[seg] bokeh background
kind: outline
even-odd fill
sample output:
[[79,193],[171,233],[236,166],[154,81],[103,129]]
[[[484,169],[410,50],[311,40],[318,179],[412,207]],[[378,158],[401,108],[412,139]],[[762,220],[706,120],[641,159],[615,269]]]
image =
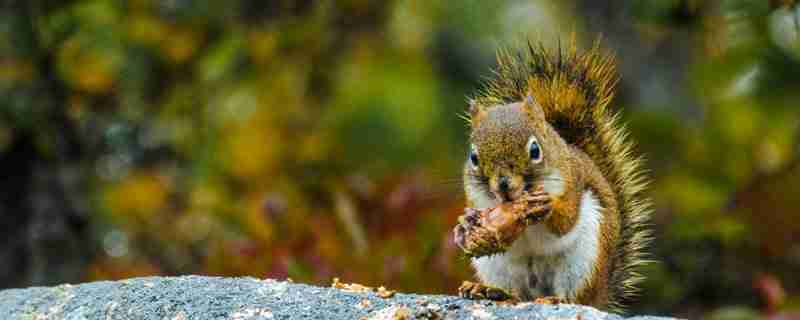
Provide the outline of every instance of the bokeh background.
[[494,50],[530,37],[551,46],[573,32],[585,48],[602,33],[604,47],[617,53],[621,77],[615,102],[647,162],[653,181],[649,191],[655,202],[653,255],[660,262],[647,267],[643,294],[630,312],[725,319],[797,317],[800,306],[800,31],[796,1],[698,0],[623,1],[366,1],[263,1],[109,0],[87,1],[3,0],[0,9],[0,289],[154,275],[196,274],[285,278],[327,286],[332,278],[419,293],[454,293],[461,280],[472,277],[466,261],[450,241],[450,231],[463,207],[459,169],[466,156],[466,125],[460,118],[468,94],[477,90],[494,65]]

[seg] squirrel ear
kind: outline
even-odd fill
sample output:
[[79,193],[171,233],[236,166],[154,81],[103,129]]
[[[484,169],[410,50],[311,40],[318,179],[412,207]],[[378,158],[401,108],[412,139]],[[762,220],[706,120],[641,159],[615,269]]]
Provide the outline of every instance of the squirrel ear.
[[532,93],[529,93],[524,99],[522,103],[523,109],[531,115],[537,118],[543,116],[544,111],[541,105],[537,102]]
[[537,105],[535,100],[532,94],[529,93],[526,97],[523,102],[523,105],[530,110],[533,110],[536,106]]
[[468,111],[470,118],[474,118],[483,110],[475,99],[470,98],[468,101],[469,106]]

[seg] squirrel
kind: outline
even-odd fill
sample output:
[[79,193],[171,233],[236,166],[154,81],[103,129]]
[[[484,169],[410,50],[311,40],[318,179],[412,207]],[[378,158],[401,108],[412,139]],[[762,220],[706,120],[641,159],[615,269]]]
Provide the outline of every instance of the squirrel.
[[[644,250],[651,237],[648,222],[651,206],[643,191],[648,181],[643,172],[642,159],[633,153],[633,145],[615,113],[608,109],[617,79],[613,57],[600,49],[599,41],[589,50],[578,52],[574,38],[568,48],[547,49],[529,42],[524,50],[501,49],[497,55],[498,67],[478,95],[471,98],[466,118],[470,129],[470,149],[463,171],[467,207],[454,230],[455,241],[470,257],[480,283],[465,281],[458,292],[465,298],[505,300],[510,298],[545,303],[578,303],[612,311],[620,311],[638,291],[637,286],[643,279],[638,269],[648,261]],[[481,253],[470,239],[484,237],[493,231],[478,216],[504,204],[523,202],[529,212],[511,217],[524,227],[502,248]]]

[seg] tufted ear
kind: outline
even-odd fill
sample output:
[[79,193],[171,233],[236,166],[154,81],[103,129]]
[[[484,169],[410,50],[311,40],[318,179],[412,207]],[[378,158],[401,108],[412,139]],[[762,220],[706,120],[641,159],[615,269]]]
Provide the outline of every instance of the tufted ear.
[[524,110],[534,118],[539,119],[544,118],[544,111],[541,105],[537,102],[532,93],[528,93],[528,94],[524,99],[522,103]]
[[540,107],[531,93],[528,93],[528,94],[524,99],[522,103],[523,107],[524,110],[531,114],[541,113],[541,109]]
[[525,100],[525,104],[532,108],[533,107],[535,102],[534,98],[532,94],[528,94]]
[[468,110],[469,115],[471,119],[475,119],[477,116],[485,111],[478,102],[474,99],[469,99],[468,102],[469,105]]

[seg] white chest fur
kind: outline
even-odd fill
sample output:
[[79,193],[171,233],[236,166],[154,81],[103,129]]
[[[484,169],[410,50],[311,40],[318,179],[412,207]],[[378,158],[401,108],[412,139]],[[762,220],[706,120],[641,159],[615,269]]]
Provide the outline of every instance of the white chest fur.
[[472,262],[480,279],[486,284],[515,291],[523,297],[528,299],[540,296],[553,295],[573,300],[580,289],[588,283],[598,256],[600,227],[602,220],[602,207],[592,192],[588,190],[582,193],[577,223],[567,234],[560,237],[550,232],[542,224],[529,227],[521,237],[514,242],[507,252],[493,256],[474,258]]

